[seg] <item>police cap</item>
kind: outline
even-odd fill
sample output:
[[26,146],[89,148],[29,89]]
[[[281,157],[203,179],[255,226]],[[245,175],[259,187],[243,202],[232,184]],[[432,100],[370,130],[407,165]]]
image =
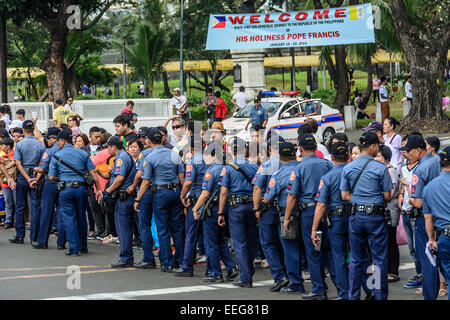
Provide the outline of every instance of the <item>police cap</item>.
[[34,125],[33,121],[29,120],[25,120],[22,125],[22,128],[25,129],[30,130],[34,130]]
[[376,133],[371,131],[367,131],[366,133],[365,131],[359,139],[360,143],[362,146],[366,146],[374,144],[379,144],[380,142],[378,137]]
[[57,138],[60,139],[67,141],[72,141],[72,131],[70,130],[61,130],[58,134]]
[[338,142],[333,144],[331,150],[331,154],[336,157],[347,156],[348,156],[349,150],[348,152],[348,148],[346,144],[342,142]]
[[439,155],[442,162],[443,161],[450,161],[450,146],[448,146],[441,151]]
[[144,127],[140,127],[138,131],[138,135],[141,137],[145,137],[146,136],[146,132],[148,129],[148,127],[146,126],[142,126]]
[[278,146],[280,147],[279,152],[280,156],[284,156],[288,157],[293,156],[296,154],[296,147],[293,143],[289,142],[283,142]]
[[118,148],[118,149],[122,149],[123,147],[123,142],[120,137],[116,136],[112,136],[108,139],[107,143],[102,146],[104,148],[106,148],[108,146],[114,146]]
[[405,146],[400,149],[402,151],[409,151],[416,148],[426,149],[426,145],[425,141],[422,136],[416,135],[409,135],[406,140],[406,142]]
[[305,133],[298,138],[298,145],[304,147],[314,147],[314,149],[317,145],[315,138],[310,134],[309,133]]
[[153,143],[154,143],[158,144],[162,142],[162,135],[158,128],[152,127],[150,127],[146,132],[146,137]]
[[48,137],[57,137],[60,131],[57,127],[51,127],[49,128],[48,129],[46,135]]

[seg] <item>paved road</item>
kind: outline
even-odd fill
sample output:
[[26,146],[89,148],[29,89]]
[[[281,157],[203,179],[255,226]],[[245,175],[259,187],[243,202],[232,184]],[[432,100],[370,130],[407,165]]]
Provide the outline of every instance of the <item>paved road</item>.
[[[89,254],[78,257],[66,257],[63,251],[56,251],[56,238],[52,235],[49,242],[49,249],[43,250],[32,249],[28,239],[26,244],[11,244],[7,241],[8,237],[14,234],[13,230],[0,229],[0,250],[1,254],[0,269],[0,299],[135,299],[139,300],[145,299],[228,300],[250,299],[255,300],[300,300],[299,295],[285,295],[269,292],[268,288],[273,282],[268,269],[257,269],[254,279],[254,289],[245,289],[233,287],[229,281],[222,284],[206,285],[200,281],[205,271],[204,265],[196,266],[193,278],[181,278],[175,277],[171,274],[163,273],[158,269],[153,270],[121,269],[110,269],[109,264],[118,259],[119,245],[104,245],[97,241],[89,241]],[[422,300],[421,296],[415,294],[415,289],[405,289],[401,287],[404,281],[413,275],[414,271],[409,259],[406,246],[401,246],[401,281],[391,284],[389,299],[397,299]],[[81,271],[80,282],[80,289],[68,289],[67,282],[73,285],[77,282],[70,281],[69,276],[66,272],[68,266],[79,266]],[[328,284],[330,288],[329,296],[335,296],[335,290],[328,278]],[[138,262],[142,256],[142,250],[135,250],[135,257]],[[304,285],[308,291],[312,288],[308,280]]]

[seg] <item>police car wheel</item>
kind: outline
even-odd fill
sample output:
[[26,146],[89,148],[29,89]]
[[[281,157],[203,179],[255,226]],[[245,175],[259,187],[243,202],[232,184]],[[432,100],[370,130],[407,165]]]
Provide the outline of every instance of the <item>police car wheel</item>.
[[323,143],[324,145],[328,145],[329,141],[332,137],[335,132],[334,129],[329,127],[328,129],[327,127],[323,133]]

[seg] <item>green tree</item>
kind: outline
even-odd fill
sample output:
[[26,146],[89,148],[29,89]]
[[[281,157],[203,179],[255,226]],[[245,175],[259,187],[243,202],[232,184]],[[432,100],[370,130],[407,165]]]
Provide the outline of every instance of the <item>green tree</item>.
[[119,70],[115,69],[104,68],[100,62],[100,56],[90,56],[88,57],[81,57],[78,64],[76,64],[76,75],[80,82],[83,82],[89,84],[102,85],[106,86],[112,82],[116,76],[115,76],[114,72],[119,72]]

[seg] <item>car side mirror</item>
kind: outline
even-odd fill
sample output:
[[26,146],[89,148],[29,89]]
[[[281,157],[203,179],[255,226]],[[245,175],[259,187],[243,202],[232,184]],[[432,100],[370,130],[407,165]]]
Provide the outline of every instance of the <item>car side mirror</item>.
[[287,119],[291,117],[290,113],[288,112],[286,112],[282,114],[281,119]]
[[234,117],[237,113],[238,112],[235,112],[231,115]]

